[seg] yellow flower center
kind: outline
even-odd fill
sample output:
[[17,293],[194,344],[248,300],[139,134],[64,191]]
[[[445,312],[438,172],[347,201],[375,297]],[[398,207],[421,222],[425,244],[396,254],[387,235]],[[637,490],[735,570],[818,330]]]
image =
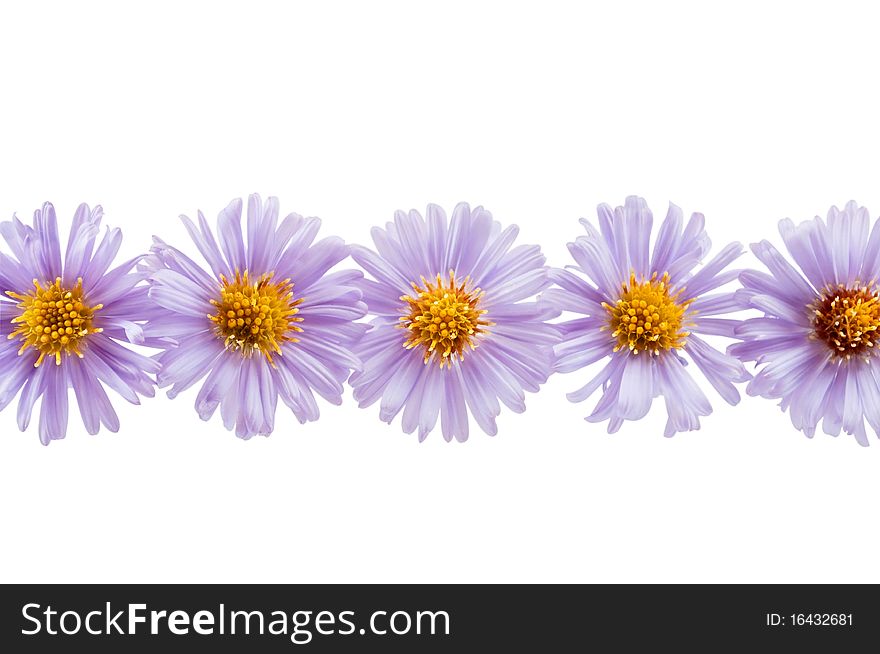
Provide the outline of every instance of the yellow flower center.
[[292,291],[293,285],[289,279],[278,282],[272,282],[273,273],[263,275],[252,282],[246,269],[243,274],[236,271],[234,279],[230,280],[221,275],[222,287],[219,298],[210,302],[217,308],[216,314],[207,316],[214,323],[217,336],[223,340],[228,350],[241,352],[242,356],[249,357],[258,349],[271,364],[273,352],[281,354],[281,343],[299,341],[291,333],[304,331],[296,324],[304,319],[297,316],[302,298],[295,299]]
[[481,318],[487,311],[478,308],[483,292],[478,288],[468,291],[469,278],[457,284],[454,271],[450,270],[448,281],[438,274],[435,285],[421,277],[422,287],[412,281],[413,293],[399,298],[406,303],[398,326],[409,331],[404,347],[411,349],[421,345],[424,349],[424,361],[426,365],[432,357],[442,367],[450,365],[454,355],[463,361],[465,348],[474,349],[477,345],[476,335],[486,333],[484,327],[494,324]]
[[615,305],[602,303],[609,316],[609,328],[616,339],[615,352],[625,347],[635,354],[646,351],[656,355],[665,350],[682,348],[690,332],[684,330],[686,311],[692,300],[679,301],[682,289],[670,296],[668,283],[669,275],[665,273],[659,278],[656,273],[648,280],[638,282],[632,273],[628,283],[623,283],[621,294]]
[[867,355],[875,345],[880,324],[880,306],[877,292],[866,286],[857,286],[850,288],[841,285],[827,288],[819,299],[810,306],[814,314],[813,322],[815,337],[825,342],[836,356],[847,358],[857,355]]
[[104,331],[93,326],[94,314],[104,305],[89,306],[83,295],[82,278],[78,279],[76,284],[70,289],[64,288],[60,277],[44,287],[37,279],[33,281],[34,289],[20,294],[7,290],[7,295],[17,300],[20,315],[12,319],[12,323],[18,325],[14,331],[8,335],[9,339],[20,337],[22,344],[18,354],[23,355],[31,346],[40,352],[34,366],[38,367],[46,356],[54,357],[56,365],[61,365],[61,354],[82,356],[87,335]]

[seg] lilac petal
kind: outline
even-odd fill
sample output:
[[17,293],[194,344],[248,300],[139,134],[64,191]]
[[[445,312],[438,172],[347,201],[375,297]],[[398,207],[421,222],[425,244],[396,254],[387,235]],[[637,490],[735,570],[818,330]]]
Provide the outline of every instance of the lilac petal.
[[258,365],[268,365],[263,361],[258,361],[253,357],[243,360],[239,377],[239,386],[237,392],[241,402],[240,411],[236,423],[236,435],[241,438],[249,438],[263,431],[265,420],[262,399],[260,395],[260,387]]
[[367,248],[359,246],[351,246],[351,257],[377,280],[392,288],[397,289],[400,295],[408,293],[411,289],[410,281],[406,279],[399,270]]
[[220,246],[233,273],[239,271],[243,272],[246,268],[247,262],[241,227],[242,202],[239,197],[230,202],[226,208],[218,214],[217,224]]
[[709,316],[723,314],[740,311],[743,308],[734,293],[716,293],[718,294],[703,295],[690,305],[689,311],[701,316]]
[[553,333],[557,336],[552,340],[558,340],[561,331],[557,325],[544,324],[543,321],[558,317],[563,311],[540,301],[535,302],[522,302],[494,305],[487,316],[493,321],[497,323],[503,322],[515,329],[520,330],[523,334],[532,333],[535,328],[541,334]]
[[268,435],[273,431],[274,419],[277,397],[269,370],[269,365],[263,358],[251,357],[243,360],[240,371],[238,393],[240,400],[240,412],[237,418],[236,427],[236,436],[246,439],[258,434]]
[[263,362],[253,362],[258,374],[260,398],[262,403],[263,424],[259,431],[267,435],[271,434],[274,430],[275,416],[277,409],[278,396],[279,396],[274,380],[271,367]]
[[644,199],[634,196],[626,198],[624,209],[628,216],[628,220],[626,224],[627,236],[627,244],[629,248],[629,260],[631,268],[641,271],[648,271],[649,261],[649,247],[653,221],[653,216]]
[[[7,243],[15,258],[29,269],[36,271],[38,266],[33,261],[31,256],[34,249],[33,244],[35,237],[33,234],[33,229],[24,225],[14,214],[12,221],[0,221],[0,233]],[[25,248],[25,240],[27,240],[31,245]]]
[[541,297],[541,301],[562,311],[567,311],[585,315],[601,315],[605,312],[604,308],[593,299],[579,293],[575,293],[561,288],[549,288],[542,293]]
[[300,268],[300,260],[311,246],[320,228],[321,223],[320,219],[312,217],[304,218],[292,213],[285,220],[285,225],[291,217],[296,230],[291,236],[289,244],[285,250],[277,255],[279,257],[276,269],[277,273],[291,273],[287,276],[294,275]]
[[89,298],[93,301],[99,301],[105,304],[109,304],[119,298],[121,294],[132,288],[142,278],[136,273],[129,274],[141,257],[136,257],[123,263],[101,277],[94,280],[87,291]]
[[810,285],[786,259],[776,249],[768,240],[750,245],[752,250],[756,257],[764,263],[776,279],[781,291],[790,296],[797,297],[811,297],[815,292]]
[[480,255],[471,268],[470,276],[474,284],[480,286],[484,278],[494,273],[497,265],[507,253],[515,240],[519,232],[519,228],[512,224],[502,231],[499,235],[489,242],[486,248]]
[[790,219],[786,218],[779,223],[779,231],[788,251],[807,278],[815,288],[823,288],[828,282],[834,271],[824,271],[811,242],[810,235],[816,224],[811,221],[796,227]]
[[858,443],[865,447],[869,446],[864,426],[864,414],[857,376],[857,370],[852,367],[848,372],[843,400],[843,428],[846,433],[854,435]]
[[756,295],[750,298],[750,303],[752,307],[759,309],[772,316],[774,316],[795,324],[809,325],[809,312],[806,306],[799,311],[791,307],[791,305],[779,301],[776,297],[767,295]]
[[[619,207],[613,210],[609,205],[602,203],[597,208],[597,213],[599,224],[601,241],[611,254],[614,264],[613,275],[621,279],[625,279],[632,268],[628,257],[627,246],[627,238],[625,233],[627,212],[626,207]],[[580,219],[581,224],[587,229],[588,234],[595,235],[591,230],[591,225],[584,219]]]
[[[270,229],[263,229],[263,212],[262,201],[259,195],[255,193],[248,196],[247,218],[246,222],[247,236],[247,251],[246,268],[251,271],[264,271],[263,261],[271,239],[274,235],[275,228],[274,224]],[[277,222],[277,210],[274,218]]]
[[99,225],[101,221],[103,212],[101,207],[97,206],[91,211],[85,203],[79,205],[75,213],[66,251],[64,263],[64,279],[66,284],[70,285],[74,284],[77,278],[84,275],[86,269],[86,265],[91,259],[94,243],[99,232]]
[[778,337],[739,342],[729,345],[726,352],[744,362],[752,361],[761,364],[771,360],[774,355],[783,353],[793,348],[807,346],[812,351],[812,342],[805,337],[799,342],[797,335],[793,338],[789,335]]
[[441,406],[441,428],[444,438],[448,442],[454,438],[460,442],[465,442],[469,435],[469,424],[463,391],[459,378],[453,373],[447,370],[444,376],[445,398],[444,402]]
[[830,353],[817,354],[816,350],[812,348],[796,348],[781,353],[768,362],[758,373],[750,383],[746,390],[749,395],[759,395],[776,398],[786,398],[797,391],[803,380],[803,376],[815,370],[818,357],[827,363],[830,358]]
[[65,437],[68,423],[68,389],[67,366],[49,365],[46,371],[46,386],[42,399],[39,423],[39,437],[43,445],[48,445],[51,440],[57,440]]
[[[539,247],[534,245],[521,245],[509,251],[501,260],[495,270],[484,278],[482,282],[491,293],[487,300],[492,302],[513,301],[499,299],[503,288],[515,288],[532,279],[531,275],[542,273],[546,285],[550,284],[546,280],[547,271],[544,265],[546,260]],[[527,297],[521,290],[519,296],[511,296],[517,299]]]
[[733,338],[735,329],[741,324],[739,320],[712,318],[702,318],[698,316],[694,319],[691,332],[707,335],[726,336],[724,337]]
[[4,359],[2,368],[3,373],[0,377],[0,412],[17,396],[19,390],[34,370],[32,358],[21,356],[16,356],[10,361]]
[[654,358],[646,353],[628,356],[621,376],[620,391],[617,401],[617,416],[629,420],[637,420],[647,415],[653,399],[656,394],[654,387],[654,373],[655,363]]
[[34,227],[38,240],[36,244],[37,251],[36,256],[40,266],[39,270],[47,281],[55,279],[62,276],[62,264],[57,219],[54,206],[48,202],[43,204],[42,209],[34,212]]
[[865,210],[860,210],[856,203],[850,201],[842,212],[833,206],[829,211],[827,220],[830,236],[831,252],[836,275],[837,283],[852,284],[859,270],[868,233],[869,216]]
[[765,317],[760,318],[753,318],[742,322],[735,330],[735,336],[740,338],[749,339],[762,338],[791,337],[792,333],[807,335],[812,332],[811,328],[795,324],[783,319]]
[[[413,210],[408,213],[396,211],[394,224],[399,245],[399,255],[407,261],[407,267],[411,270],[422,268],[427,257],[425,242],[426,227],[420,214]],[[435,272],[446,272],[439,270]]]
[[275,371],[279,382],[276,386],[282,400],[293,412],[301,424],[319,419],[319,410],[313,394],[309,387],[296,370],[289,368],[286,363],[279,363]]
[[584,272],[597,284],[598,290],[604,297],[613,298],[618,296],[624,279],[615,274],[616,267],[606,247],[594,241],[581,237],[577,241],[568,244],[569,252]]
[[555,361],[554,366],[554,371],[564,373],[574,371],[592,364],[611,353],[615,342],[607,331],[601,331],[598,327],[575,332],[566,337],[563,341],[554,346]]
[[576,295],[581,296],[601,307],[601,303],[607,299],[594,287],[586,280],[567,269],[550,268],[548,274],[550,280],[560,288]]
[[172,312],[168,312],[150,320],[143,328],[144,337],[164,337],[179,342],[188,337],[212,332],[211,323],[203,317],[195,317],[185,316]]
[[105,391],[97,379],[88,374],[79,359],[71,359],[69,369],[70,381],[76,397],[83,423],[88,433],[93,435],[98,433],[102,420],[110,431],[115,432],[119,430],[119,422],[118,417],[109,400]]
[[108,318],[104,316],[101,322],[105,335],[110,336],[113,338],[118,338],[124,334],[124,339],[131,343],[140,345],[144,345],[144,335],[142,326],[132,322],[116,318]]
[[[503,404],[516,413],[521,413],[525,411],[525,394],[522,386],[518,380],[502,362],[484,351],[486,349],[478,349],[472,355],[474,366],[480,366],[484,371],[484,376],[493,389],[498,398]],[[442,389],[438,392],[442,394]]]
[[[302,228],[306,221],[303,217],[295,213],[291,213],[283,219],[274,236],[270,245],[265,267],[266,270],[279,270],[281,255],[288,250],[288,246],[293,238]],[[320,220],[313,218],[309,224],[313,226],[315,232],[303,247],[303,250],[311,243],[320,225]],[[277,200],[271,197],[270,200]]]
[[210,303],[209,299],[205,298],[199,286],[183,275],[167,269],[162,269],[153,273],[152,279],[154,283],[150,288],[149,297],[160,306],[180,314],[193,317],[205,317],[214,313],[213,307]]
[[687,341],[685,349],[708,380],[725,401],[732,405],[739,404],[740,396],[738,391],[732,382],[747,382],[750,378],[741,362],[716,350],[695,335],[691,335]]
[[20,430],[25,431],[30,423],[33,407],[36,401],[46,390],[49,385],[49,373],[46,371],[55,364],[51,362],[46,362],[46,365],[42,365],[36,368],[28,378],[25,383],[20,397],[17,409],[17,422]]
[[858,275],[858,279],[863,283],[868,283],[877,281],[880,276],[880,219],[874,225],[865,248],[865,250]]
[[295,367],[303,378],[308,382],[309,386],[322,396],[327,401],[337,405],[341,403],[341,397],[343,390],[341,383],[333,377],[322,362],[310,353],[301,348],[289,348],[283,357],[289,366]]
[[487,248],[493,224],[492,214],[479,206],[471,210],[470,225],[463,249],[460,254],[459,260],[455,269],[460,275],[473,277],[473,267]]
[[441,405],[445,402],[445,388],[443,382],[443,376],[437,369],[429,369],[426,375],[420,407],[419,418],[419,432],[418,437],[420,442],[424,441],[427,436],[434,428],[438,419]]
[[0,293],[9,290],[14,290],[20,293],[25,291],[29,291],[33,289],[32,278],[28,277],[23,266],[4,253],[0,252]]
[[458,376],[460,388],[468,390],[464,394],[466,404],[478,425],[488,436],[497,436],[497,427],[495,419],[500,413],[500,406],[496,396],[490,392],[490,387],[476,366],[456,365],[454,369]]
[[729,280],[719,276],[726,267],[744,253],[744,249],[740,243],[734,242],[729,244],[723,249],[688,280],[685,285],[688,297],[697,297],[734,279],[739,273],[735,271]]
[[200,418],[205,421],[209,420],[220,404],[222,399],[226,397],[237,381],[242,359],[241,357],[226,356],[217,358],[211,370],[200,389],[195,402],[195,408]]
[[135,391],[104,359],[103,354],[98,348],[91,348],[94,350],[93,355],[83,359],[87,369],[88,374],[95,376],[109,387],[118,393],[125,399],[131,403],[136,405],[140,404],[140,399]]
[[569,401],[575,403],[584,401],[592,395],[597,390],[622,369],[626,362],[626,358],[630,353],[617,352],[613,355],[605,366],[586,385],[575,391],[568,393],[566,396]]
[[231,370],[232,378],[231,387],[231,391],[222,397],[220,407],[221,418],[225,428],[228,430],[234,429],[239,419],[240,406],[239,381],[242,375],[242,370],[244,359],[239,357],[237,364]]
[[[147,286],[143,285],[137,286],[143,282],[142,276],[138,273],[125,273],[127,263],[118,269],[115,269],[106,275],[89,296],[90,301],[102,303],[106,309],[101,311],[101,316],[118,315],[121,310],[124,316],[129,309],[139,311],[138,319],[148,318],[153,312],[153,304],[149,299]],[[126,305],[126,309],[119,308]]]
[[[88,291],[95,288],[107,271],[119,252],[122,240],[122,231],[118,228],[107,229],[91,260],[86,266],[83,274],[84,290]],[[127,270],[131,270],[132,265]]]
[[814,356],[811,360],[812,365],[800,380],[797,386],[798,392],[792,396],[789,408],[789,415],[794,427],[804,432],[807,436],[812,437],[822,414],[824,412],[825,400],[828,390],[835,378],[837,371],[835,367],[827,365],[827,361]]
[[459,260],[465,248],[467,240],[470,236],[471,214],[468,203],[459,203],[453,210],[447,235],[446,254],[443,270],[438,272],[446,272],[449,270],[457,270],[459,267]]
[[[310,313],[316,308],[322,306],[337,306],[343,308],[354,308],[358,305],[362,295],[361,291],[354,286],[323,283],[333,275],[327,275],[318,283],[309,288],[303,298],[300,308],[304,315]],[[362,313],[354,318],[356,319],[365,315]],[[351,271],[356,273],[359,271]]]
[[159,356],[162,366],[157,376],[157,380],[160,386],[175,385],[168,395],[172,398],[203,376],[210,369],[217,358],[223,356],[239,356],[235,353],[227,352],[224,348],[222,342],[211,333],[187,339],[184,346],[167,350]]
[[403,302],[399,299],[401,294],[400,292],[383,283],[367,279],[363,279],[356,282],[357,287],[361,290],[365,303],[371,315],[393,316],[396,318],[400,316],[405,306]]
[[876,434],[880,434],[880,384],[878,384],[877,373],[872,365],[860,365],[856,371],[859,393],[861,398],[865,416],[869,424]]
[[419,276],[425,276],[432,279],[439,271],[424,270],[422,265],[412,263],[396,237],[396,228],[394,223],[387,223],[385,230],[374,226],[371,231],[371,236],[380,257],[387,265],[401,272],[402,277],[415,276],[417,281]]
[[711,243],[705,231],[705,217],[699,213],[693,213],[682,233],[681,237],[673,254],[670,258],[665,272],[669,274],[672,285],[677,285],[686,274],[690,272],[697,263],[701,261],[710,248]]
[[671,437],[675,432],[695,430],[699,428],[699,417],[711,414],[711,406],[702,391],[685,370],[683,365],[675,357],[664,357],[661,365],[657,367],[658,381],[664,397],[669,418],[664,436]]
[[848,367],[844,366],[838,366],[837,373],[828,390],[826,396],[826,400],[825,409],[822,422],[822,428],[825,433],[831,436],[838,436],[843,426],[844,415],[843,410],[846,397],[846,390],[848,374]]
[[497,336],[487,343],[485,349],[490,351],[490,355],[502,362],[519,381],[523,388],[530,392],[538,392],[540,384],[546,381],[552,369],[552,349],[544,347],[530,347],[501,336]]
[[199,210],[198,216],[200,228],[197,228],[187,216],[181,214],[180,219],[183,223],[190,237],[205,260],[209,265],[216,279],[219,279],[221,275],[228,275],[231,273],[215,240],[206,220]]
[[683,222],[683,215],[680,207],[670,203],[666,217],[661,225],[653,251],[649,273],[657,272],[659,276],[668,269],[672,253],[675,251],[677,242],[680,238]]
[[168,245],[158,237],[153,237],[153,244],[151,251],[160,256],[163,265],[185,276],[202,288],[206,295],[212,296],[217,293],[220,285],[217,278],[212,278],[190,258],[175,248]]
[[[433,204],[428,204],[426,212],[426,230],[429,237],[427,246],[429,251],[427,262],[429,266],[429,270],[441,271],[444,267],[445,263],[445,244],[447,240],[447,222],[446,215],[443,209],[437,205]],[[475,274],[473,279],[478,280]]]
[[422,403],[426,400],[425,393],[425,388],[432,366],[424,365],[418,373],[409,396],[406,400],[404,405],[401,423],[401,427],[405,433],[409,434],[415,431],[419,425],[419,417]]
[[335,344],[331,344],[320,338],[311,338],[304,334],[298,343],[293,346],[304,350],[313,356],[316,361],[322,361],[326,364],[335,366],[346,371],[350,369],[359,370],[363,368],[359,358],[347,349]]
[[490,309],[493,305],[517,302],[534,296],[548,287],[550,282],[545,268],[538,268],[511,279],[492,289],[491,295],[486,298],[483,306]]
[[611,433],[622,424],[623,416],[618,415],[618,407],[624,365],[610,376],[594,409],[585,419],[587,422],[596,423],[605,421],[609,421],[607,428],[608,433]]
[[[779,284],[775,277],[759,271],[746,270],[741,272],[739,276],[739,281],[748,291],[754,291],[747,296],[760,295],[769,295],[797,310],[801,309],[808,304],[816,297],[815,292],[811,292],[809,296],[793,296],[788,294],[784,285]],[[744,306],[750,306],[747,302]]]
[[380,405],[379,419],[390,424],[403,407],[413,390],[419,377],[426,365],[416,357],[407,357],[407,359],[399,365],[383,393]]

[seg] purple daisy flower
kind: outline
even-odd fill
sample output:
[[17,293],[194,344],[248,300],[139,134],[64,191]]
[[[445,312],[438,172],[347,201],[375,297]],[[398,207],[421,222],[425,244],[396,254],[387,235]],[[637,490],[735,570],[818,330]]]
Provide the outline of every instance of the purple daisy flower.
[[540,300],[550,307],[586,316],[559,324],[565,336],[555,348],[555,372],[572,372],[609,357],[607,364],[584,387],[567,395],[571,402],[584,401],[601,387],[604,391],[594,411],[585,419],[590,422],[608,422],[608,433],[616,432],[625,420],[638,420],[647,414],[655,397],[664,396],[668,415],[665,436],[699,428],[699,418],[712,412],[708,399],[685,369],[688,355],[715,389],[729,404],[737,404],[741,396],[733,383],[750,378],[740,361],[713,348],[701,335],[732,337],[737,321],[716,316],[741,310],[733,292],[709,293],[737,278],[738,271],[724,269],[744,252],[740,243],[731,243],[697,271],[693,270],[711,248],[702,215],[694,212],[684,229],[682,211],[672,203],[651,251],[652,214],[642,197],[627,197],[624,206],[613,209],[604,203],[598,207],[599,231],[587,219],[580,220],[588,233],[567,246],[577,265],[569,267],[589,278],[589,282],[569,270],[553,270],[551,275],[558,287],[547,290]]
[[185,216],[180,217],[211,272],[206,271],[186,255],[157,238],[144,265],[150,281],[149,297],[166,311],[162,316],[150,320],[144,329],[150,343],[165,350],[157,356],[162,366],[157,378],[160,387],[171,386],[167,395],[171,398],[206,377],[194,403],[200,419],[209,420],[219,406],[224,426],[243,439],[272,432],[279,397],[292,411],[301,424],[320,417],[315,392],[332,404],[341,404],[343,383],[353,369],[360,365],[351,348],[366,330],[366,324],[353,322],[366,314],[356,282],[363,276],[358,270],[327,271],[347,257],[350,249],[338,236],[314,242],[321,220],[290,214],[279,225],[279,202],[271,196],[264,205],[257,194],[249,196],[247,212],[247,245],[241,229],[242,200],[234,199],[218,216],[219,245],[201,211],[198,215],[198,226]]
[[120,423],[104,388],[109,387],[133,404],[140,404],[139,395],[154,396],[153,382],[149,375],[159,369],[155,362],[119,344],[124,341],[144,343],[141,321],[148,316],[150,307],[142,277],[133,271],[138,257],[108,271],[119,250],[122,238],[119,228],[107,229],[98,247],[94,249],[103,213],[101,206],[92,209],[81,203],[75,214],[63,261],[54,205],[47,203],[34,213],[33,227],[22,223],[17,217],[0,223],[0,231],[14,256],[0,253],[0,397],[0,410],[5,409],[22,389],[17,416],[19,429],[27,430],[36,400],[42,397],[38,432],[42,444],[65,437],[68,423],[68,388],[73,388],[84,425],[90,434],[97,434],[101,424],[115,433]]
[[403,410],[402,427],[407,434],[417,429],[422,442],[440,419],[444,439],[464,441],[469,437],[469,411],[482,429],[491,436],[497,433],[495,419],[500,413],[499,401],[517,413],[525,411],[524,391],[536,392],[551,374],[552,344],[559,338],[556,328],[543,321],[559,314],[526,300],[548,287],[548,271],[539,247],[523,245],[510,249],[519,231],[515,225],[503,229],[487,210],[462,203],[456,206],[449,222],[442,208],[429,204],[425,220],[417,211],[397,212],[384,229],[373,227],[372,236],[378,252],[354,245],[351,256],[374,278],[361,280],[364,298],[373,317],[371,328],[358,347],[364,369],[351,375],[350,383],[361,408],[380,400],[380,419],[389,423]]
[[788,410],[793,425],[812,438],[821,419],[824,433],[837,437],[841,430],[853,435],[860,445],[868,446],[865,418],[875,433],[880,433],[880,372],[877,361],[880,320],[880,221],[874,223],[869,236],[870,218],[868,210],[850,201],[842,211],[832,206],[826,222],[819,218],[796,225],[788,218],[778,223],[781,236],[799,271],[767,240],[751,245],[753,252],[771,273],[746,270],[739,277],[744,288],[737,293],[744,305],[762,311],[765,316],[744,321],[735,333],[743,342],[732,345],[728,350],[744,361],[755,361],[760,369],[746,389],[750,395],[779,399],[782,410]]

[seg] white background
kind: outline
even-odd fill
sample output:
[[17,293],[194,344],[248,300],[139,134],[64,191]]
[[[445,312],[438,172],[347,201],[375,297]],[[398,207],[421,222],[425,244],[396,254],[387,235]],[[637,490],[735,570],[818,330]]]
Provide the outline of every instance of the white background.
[[[152,233],[195,253],[176,215],[202,209],[213,218],[229,199],[255,191],[280,197],[282,210],[323,217],[323,233],[366,244],[370,226],[388,220],[395,209],[468,201],[521,228],[520,243],[540,242],[551,264],[569,264],[565,243],[580,234],[579,216],[594,217],[598,202],[621,204],[626,194],[642,194],[661,218],[669,201],[705,214],[716,249],[731,240],[779,240],[775,223],[785,216],[804,220],[853,198],[880,213],[880,97],[875,15],[860,5],[740,2],[724,11],[715,3],[447,3],[148,3],[11,4],[0,9],[0,214],[25,218],[46,199],[55,202],[65,232],[78,202],[104,205],[107,223],[125,228],[124,258],[148,247]],[[424,443],[378,421],[378,406],[359,411],[348,396],[341,408],[322,404],[322,420],[302,427],[282,405],[273,437],[239,441],[216,420],[203,424],[192,409],[195,389],[172,402],[162,394],[136,408],[118,400],[122,431],[89,437],[73,411],[67,440],[41,447],[36,432],[18,433],[13,404],[0,417],[0,577],[1,581],[210,582],[576,582],[834,582],[880,581],[876,544],[880,440],[863,449],[850,437],[802,437],[771,401],[749,397],[733,409],[711,394],[716,410],[700,431],[663,439],[664,408],[658,401],[649,417],[612,435],[582,420],[596,400],[572,406],[563,395],[585,383],[589,371],[553,377],[522,415],[502,414],[495,439],[475,431],[467,444],[445,443],[437,430]]]

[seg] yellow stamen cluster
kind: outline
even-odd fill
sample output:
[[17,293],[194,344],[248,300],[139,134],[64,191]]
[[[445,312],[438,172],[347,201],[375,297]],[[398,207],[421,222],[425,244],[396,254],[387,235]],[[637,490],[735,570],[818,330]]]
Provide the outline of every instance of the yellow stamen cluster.
[[857,285],[851,288],[842,285],[827,288],[819,299],[810,306],[813,313],[814,336],[825,342],[836,356],[844,358],[869,354],[878,339],[878,327],[880,327],[880,305],[877,291],[868,286]]
[[424,360],[426,364],[433,358],[442,367],[451,365],[452,357],[457,356],[463,361],[465,348],[474,349],[477,345],[476,336],[485,332],[484,328],[493,324],[481,317],[488,312],[478,308],[483,292],[478,288],[468,291],[469,278],[457,283],[454,271],[450,269],[447,283],[439,273],[434,284],[421,277],[422,287],[412,281],[413,294],[400,297],[406,304],[398,326],[409,331],[404,347],[411,349],[417,346],[424,347]]
[[620,296],[614,306],[606,303],[602,305],[609,314],[609,328],[616,339],[615,352],[625,347],[635,354],[646,351],[656,355],[665,350],[682,348],[690,332],[684,330],[687,309],[692,300],[680,300],[681,289],[671,296],[669,286],[669,274],[665,273],[659,278],[655,272],[649,280],[638,281],[632,273],[628,283],[623,283]]
[[302,304],[303,298],[294,299],[293,285],[289,279],[272,283],[273,274],[264,274],[254,281],[250,279],[249,273],[246,269],[242,274],[236,271],[234,279],[230,280],[221,275],[222,288],[219,299],[210,301],[217,309],[216,314],[207,316],[215,325],[216,333],[224,342],[228,350],[241,352],[242,356],[249,357],[258,349],[271,364],[273,352],[281,354],[281,343],[299,341],[291,333],[304,331],[297,323],[302,322],[297,305]]
[[103,331],[93,325],[94,314],[104,306],[100,304],[89,306],[83,295],[83,286],[81,277],[71,289],[64,288],[60,277],[44,287],[37,279],[33,280],[34,289],[21,294],[10,291],[5,293],[19,302],[17,306],[21,313],[10,321],[18,327],[8,335],[8,339],[21,338],[22,344],[18,354],[23,355],[31,346],[40,353],[33,366],[38,367],[46,356],[53,357],[57,366],[61,364],[61,353],[82,357],[87,335]]

